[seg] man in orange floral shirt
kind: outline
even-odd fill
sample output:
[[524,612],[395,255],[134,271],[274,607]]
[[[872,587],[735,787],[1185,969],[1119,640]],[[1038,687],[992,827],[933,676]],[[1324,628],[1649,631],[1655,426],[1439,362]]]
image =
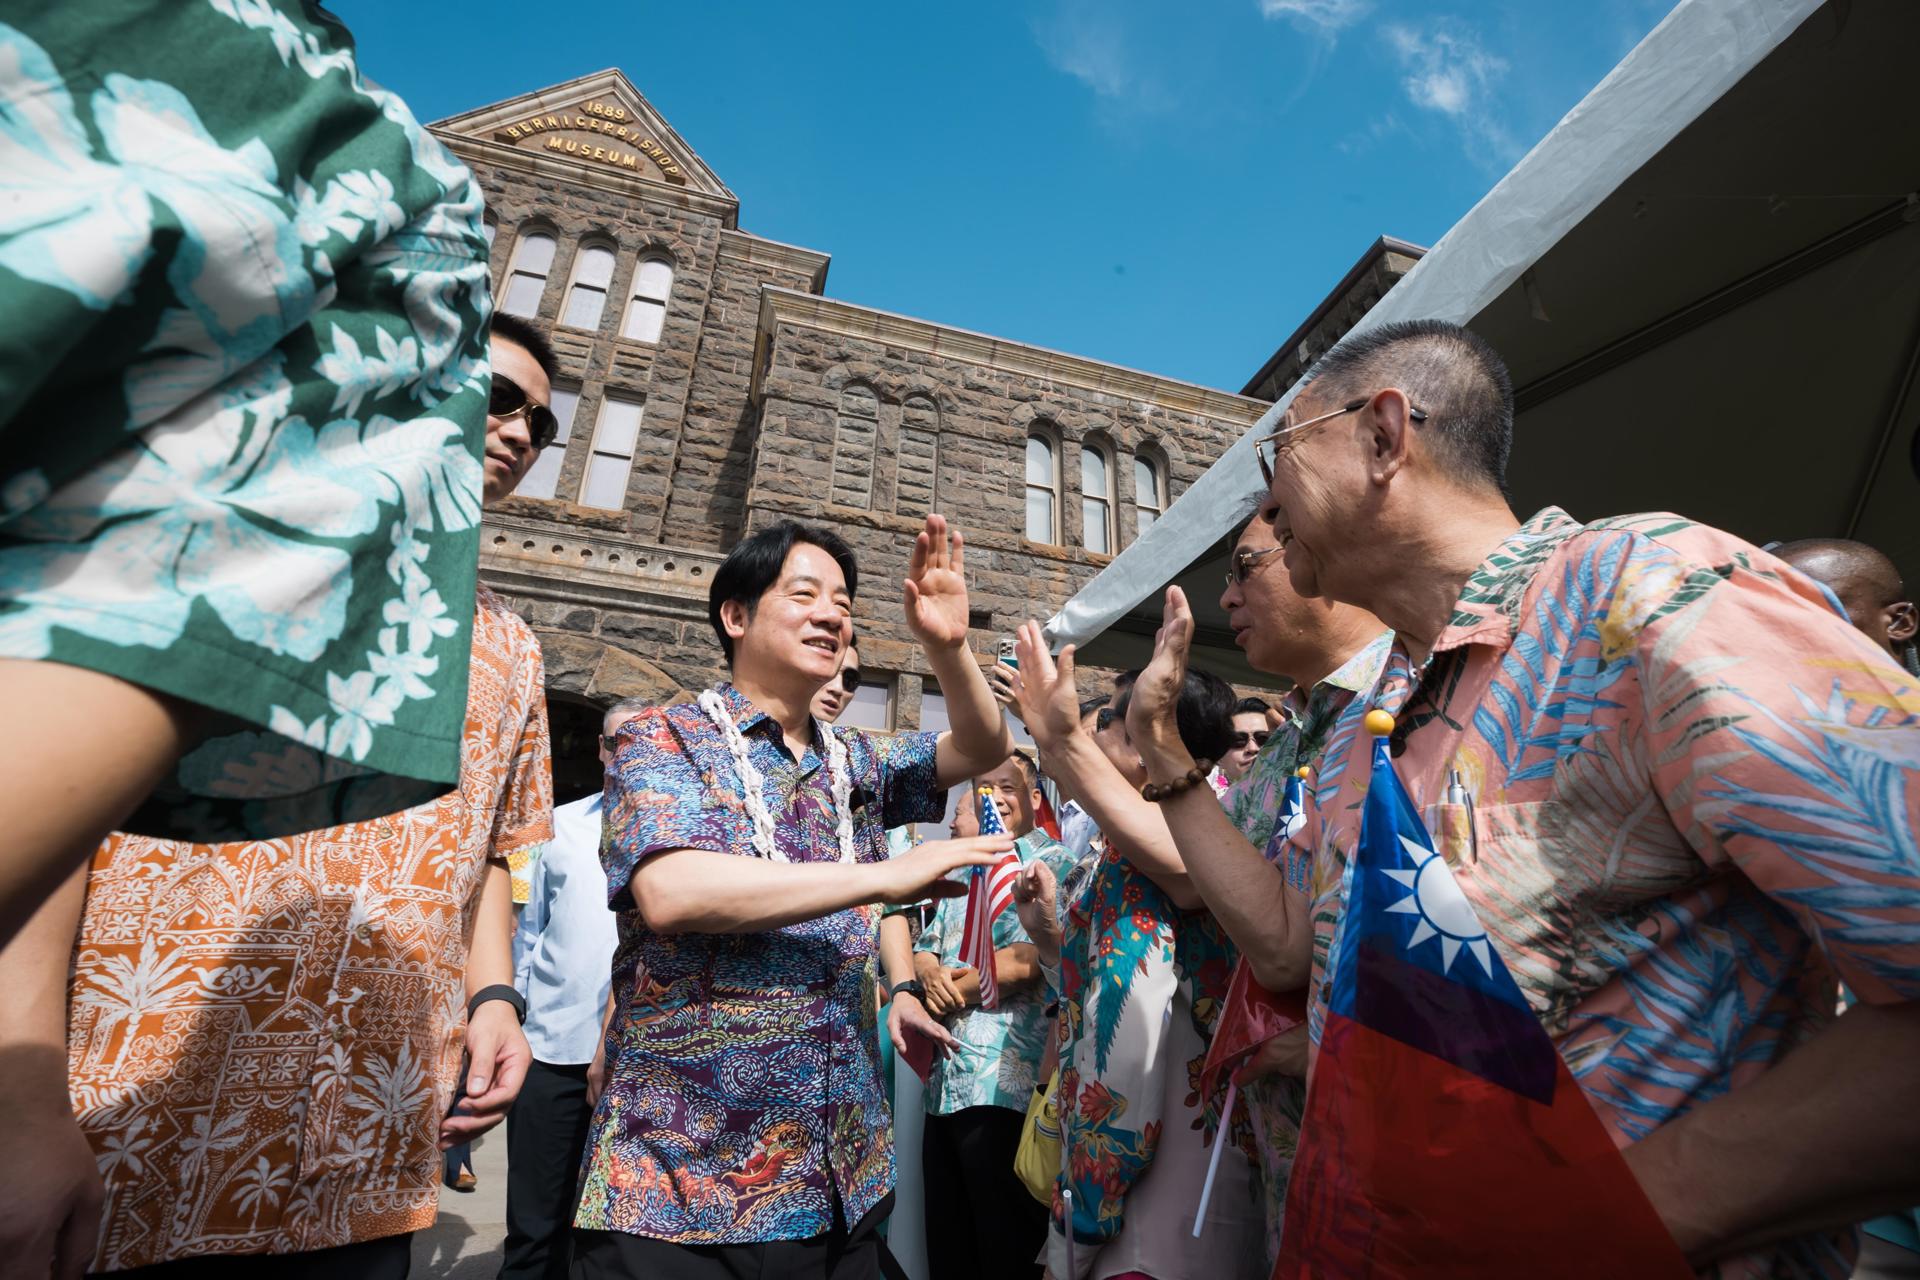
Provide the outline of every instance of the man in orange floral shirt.
[[[68,1072],[72,1106],[105,1185],[94,1270],[156,1276],[334,1276],[368,1280],[408,1274],[411,1233],[435,1220],[442,1148],[474,1137],[504,1118],[530,1062],[512,984],[509,855],[551,838],[550,752],[539,647],[528,626],[483,585],[478,590],[460,782],[455,793],[391,817],[288,838],[219,845],[187,845],[117,834],[94,857],[69,981]],[[493,391],[482,472],[486,503],[506,497],[555,433],[548,402],[554,355],[539,332],[512,317],[493,318]],[[388,608],[389,655],[406,653],[404,628],[451,626],[437,597]],[[77,1222],[56,1265],[70,1273],[88,1258]],[[466,1099],[448,1115],[465,1056]],[[45,911],[21,938],[50,937]],[[65,1145],[34,1155],[64,1169]],[[54,900],[75,908],[76,883]]]

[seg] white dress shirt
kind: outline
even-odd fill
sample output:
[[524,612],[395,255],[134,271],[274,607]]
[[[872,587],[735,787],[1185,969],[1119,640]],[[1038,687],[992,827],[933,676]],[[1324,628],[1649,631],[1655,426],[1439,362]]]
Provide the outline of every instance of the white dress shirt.
[[524,1031],[535,1059],[555,1065],[589,1064],[597,1046],[611,981],[611,963],[617,940],[616,917],[607,904],[606,878],[599,858],[603,796],[595,794],[554,809],[554,839],[541,850],[531,870],[529,896],[514,936],[515,985],[528,1001]]
[[1059,810],[1059,820],[1061,831],[1061,841],[1077,855],[1083,857],[1090,851],[1094,839],[1098,834],[1098,827],[1092,817],[1074,801],[1069,801]]

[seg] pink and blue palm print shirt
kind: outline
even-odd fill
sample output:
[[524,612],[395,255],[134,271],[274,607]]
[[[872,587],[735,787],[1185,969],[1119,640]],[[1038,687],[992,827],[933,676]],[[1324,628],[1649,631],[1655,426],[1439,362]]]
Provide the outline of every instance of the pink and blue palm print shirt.
[[[1396,766],[1491,940],[1618,1142],[1624,1146],[1764,1072],[1833,1017],[1836,972],[1867,1002],[1898,1003],[1920,994],[1920,688],[1888,656],[1834,614],[1810,579],[1739,539],[1668,514],[1619,517],[1584,526],[1549,508],[1518,529],[1478,568],[1423,668],[1396,643],[1373,696],[1357,698],[1340,718],[1311,780],[1308,821],[1286,856],[1310,860],[1314,955],[1310,1029],[1319,1036],[1327,952],[1338,926],[1343,877],[1359,828],[1369,754],[1360,719],[1374,706],[1396,715]],[[1816,1235],[1717,1264],[1719,1277],[1847,1275],[1851,1242]],[[1454,770],[1471,796],[1471,819],[1446,789]],[[1470,939],[1430,936],[1425,945],[1454,948],[1470,964]]]
[[[575,1225],[695,1244],[735,1244],[818,1236],[832,1228],[836,1191],[846,1223],[855,1223],[891,1191],[894,1181],[891,1118],[877,1068],[871,966],[878,909],[851,909],[755,935],[660,934],[649,929],[632,901],[629,880],[644,858],[682,848],[756,857],[736,766],[717,727],[696,703],[648,711],[622,728],[607,782],[602,857],[621,936],[612,967],[616,1006],[607,1037],[608,1080],[593,1117]],[[824,743],[793,760],[778,724],[727,684],[719,690],[761,774],[778,847],[792,863],[835,861],[840,850]],[[833,727],[846,748],[851,772],[855,858],[864,862],[887,858],[886,828],[940,818],[946,794],[936,786],[936,734],[879,735]]]

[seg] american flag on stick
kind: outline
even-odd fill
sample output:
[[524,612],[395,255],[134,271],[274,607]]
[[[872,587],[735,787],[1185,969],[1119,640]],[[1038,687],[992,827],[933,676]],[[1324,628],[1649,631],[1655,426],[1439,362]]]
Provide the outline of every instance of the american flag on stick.
[[[993,923],[1011,905],[1013,884],[1022,867],[1017,852],[1009,852],[996,863],[973,869],[967,897],[963,934],[958,958],[961,964],[972,967],[979,976],[982,1009],[997,1008],[998,994],[994,973]],[[980,835],[1007,834],[1006,829],[993,802],[991,788],[978,789],[977,798]]]

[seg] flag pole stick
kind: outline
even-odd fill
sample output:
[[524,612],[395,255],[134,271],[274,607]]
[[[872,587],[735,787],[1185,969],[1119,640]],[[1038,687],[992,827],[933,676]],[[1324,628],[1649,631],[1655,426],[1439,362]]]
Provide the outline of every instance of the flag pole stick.
[[1056,1094],[1061,1138],[1061,1177],[1060,1181],[1063,1203],[1066,1265],[1067,1275],[1059,1280],[1076,1280],[1075,1245],[1073,1232],[1074,1210],[1074,1198],[1071,1184],[1070,1135],[1071,1108]]
[[1230,1080],[1223,1106],[1220,1123],[1218,1127],[1192,1230],[1193,1238],[1199,1238],[1219,1167],[1222,1151],[1227,1142],[1230,1119],[1237,1097],[1237,1081]]

